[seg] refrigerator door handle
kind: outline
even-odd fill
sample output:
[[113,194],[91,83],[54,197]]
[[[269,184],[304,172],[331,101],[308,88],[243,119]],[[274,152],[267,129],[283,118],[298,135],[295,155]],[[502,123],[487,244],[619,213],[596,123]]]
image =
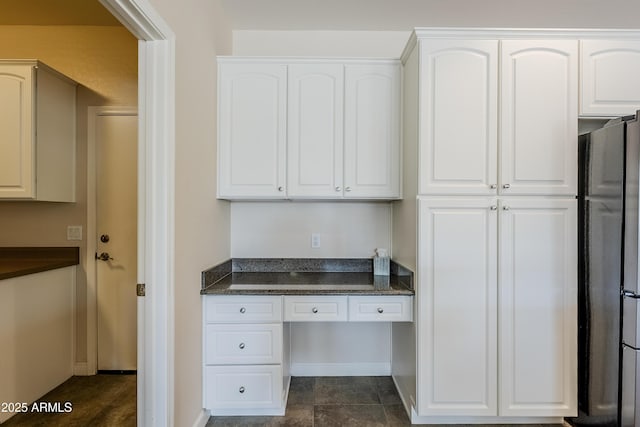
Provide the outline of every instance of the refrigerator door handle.
[[626,298],[640,299],[640,295],[636,294],[635,292],[626,290],[622,290],[622,296]]

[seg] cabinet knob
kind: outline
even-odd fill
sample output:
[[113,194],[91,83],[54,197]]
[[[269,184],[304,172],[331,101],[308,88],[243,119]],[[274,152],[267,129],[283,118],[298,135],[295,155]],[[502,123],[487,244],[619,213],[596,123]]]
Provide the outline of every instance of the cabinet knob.
[[241,393],[241,394],[245,392],[245,387],[243,386],[242,385],[239,389],[239,393]]
[[279,186],[278,189],[279,192],[283,192],[284,191],[284,187],[283,186]]
[[496,205],[492,205],[491,207],[490,205],[490,210],[494,211],[497,210],[497,206]]
[[351,188],[349,187],[345,187],[345,191],[350,192],[351,190]]
[[340,192],[342,190],[340,186],[336,186],[335,189],[336,192]]
[[508,211],[510,209],[509,206],[505,205],[504,207],[503,205],[503,210]]
[[505,189],[509,189],[511,187],[510,184],[506,183],[508,184],[503,184],[502,188]]
[[313,306],[312,311],[314,314],[319,312],[318,311],[318,310],[315,306],[314,308]]
[[246,308],[245,307],[241,307],[239,311],[240,313],[244,314],[246,312]]
[[240,343],[239,346],[240,349],[244,349],[245,347],[245,343]]
[[490,187],[490,189],[496,189],[497,187],[497,185],[495,184],[491,184]]
[[378,309],[377,307],[377,312],[381,314],[384,312],[383,308],[379,307]]

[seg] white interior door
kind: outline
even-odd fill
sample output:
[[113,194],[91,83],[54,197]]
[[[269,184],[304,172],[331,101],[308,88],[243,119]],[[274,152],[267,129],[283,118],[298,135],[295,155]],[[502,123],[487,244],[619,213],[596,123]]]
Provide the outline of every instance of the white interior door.
[[97,319],[97,370],[136,370],[137,323],[136,293],[137,273],[137,150],[138,120],[134,109],[125,109],[120,113],[97,115],[96,120],[96,246]]

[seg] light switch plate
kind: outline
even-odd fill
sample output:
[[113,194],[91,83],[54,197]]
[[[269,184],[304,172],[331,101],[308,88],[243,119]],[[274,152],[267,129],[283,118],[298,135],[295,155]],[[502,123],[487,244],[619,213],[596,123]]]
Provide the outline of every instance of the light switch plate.
[[81,241],[82,239],[82,226],[78,225],[76,226],[68,226],[67,229],[67,240],[72,241]]

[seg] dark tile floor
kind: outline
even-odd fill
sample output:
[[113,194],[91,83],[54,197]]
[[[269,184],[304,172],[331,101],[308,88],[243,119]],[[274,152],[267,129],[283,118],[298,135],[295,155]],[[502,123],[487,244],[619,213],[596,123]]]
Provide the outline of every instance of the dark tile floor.
[[292,377],[286,415],[281,417],[211,417],[206,427],[229,426],[256,426],[324,427],[343,426],[356,427],[360,426],[373,427],[384,427],[389,426],[398,427],[411,425],[391,377]]
[[136,375],[97,375],[93,376],[74,376],[41,398],[37,402],[60,403],[59,407],[64,410],[66,401],[72,404],[72,411],[67,413],[47,413],[33,412],[19,413],[4,423],[1,427],[34,427],[38,426],[57,427],[127,427],[136,425]]

